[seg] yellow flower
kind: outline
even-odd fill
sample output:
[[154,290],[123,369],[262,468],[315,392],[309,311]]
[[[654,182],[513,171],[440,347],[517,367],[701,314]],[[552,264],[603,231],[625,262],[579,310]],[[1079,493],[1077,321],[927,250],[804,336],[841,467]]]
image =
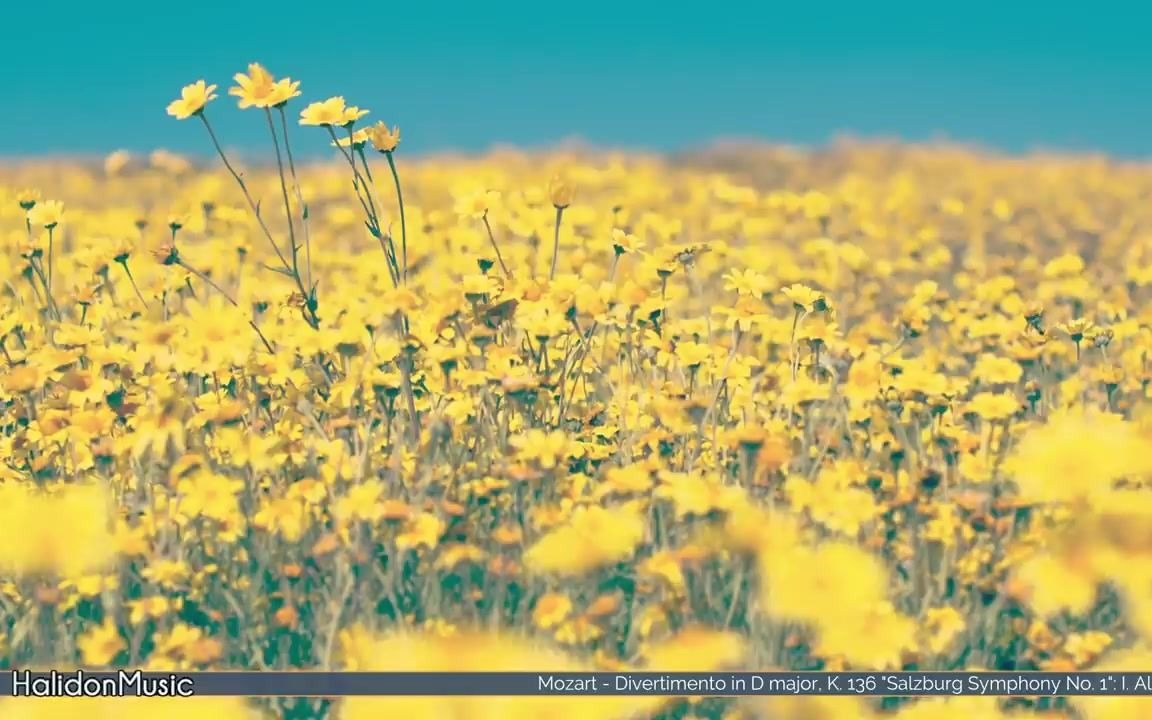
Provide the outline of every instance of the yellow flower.
[[[486,558],[488,553],[478,546],[461,543],[455,543],[442,546],[435,563],[436,569],[450,572],[454,570],[460,565],[466,563],[478,563]],[[437,533],[437,537],[433,540],[438,542],[439,536],[442,532],[442,527]]]
[[1066,640],[1062,650],[1073,660],[1077,667],[1082,667],[1096,660],[1113,642],[1113,638],[1107,633],[1096,631],[1091,631],[1083,633],[1072,633]]
[[967,624],[963,615],[957,610],[950,606],[935,608],[928,608],[924,614],[925,648],[931,655],[937,655],[947,650],[965,629]]
[[680,559],[677,554],[669,550],[661,550],[640,563],[637,568],[641,577],[649,577],[662,579],[674,593],[679,594],[683,591],[685,584],[685,578]]
[[215,92],[217,85],[207,85],[204,80],[200,80],[186,86],[182,90],[180,98],[170,103],[167,108],[168,114],[182,120],[202,113],[206,104],[216,98]]
[[347,148],[360,149],[368,142],[369,136],[369,128],[364,128],[352,132],[349,136],[339,137],[333,142],[333,146]]
[[249,63],[248,68],[248,74],[238,73],[233,76],[237,85],[229,89],[229,94],[239,98],[238,106],[242,109],[253,107],[268,107],[265,99],[275,82],[274,78],[260,63]]
[[[430,634],[394,634],[373,637],[359,627],[341,632],[341,648],[345,667],[356,671],[493,672],[590,672],[592,667],[553,649],[524,640],[492,634],[462,633],[445,638]],[[472,720],[529,720],[533,718],[576,717],[599,720],[632,716],[660,705],[660,698],[584,697],[575,698],[552,695],[537,697],[438,697],[348,698],[342,702],[340,720],[378,720],[382,718],[402,718],[416,720],[436,718],[468,718]]]
[[229,520],[239,512],[239,503],[237,495],[244,486],[243,481],[220,474],[207,471],[195,473],[192,477],[181,480],[179,486],[181,492],[180,511],[189,518],[201,516],[219,521]]
[[[477,220],[483,219],[490,211],[500,206],[501,195],[498,191],[490,190],[483,190],[460,195],[456,198],[454,208],[456,213],[464,217]],[[485,275],[469,276],[473,281],[485,285],[483,294],[487,294],[493,290],[493,279]]]
[[644,518],[635,506],[626,505],[610,509],[595,506],[576,510],[569,523],[547,534],[528,550],[525,556],[526,562],[536,570],[564,575],[580,575],[600,567],[623,561],[631,556],[645,535]]
[[[1086,720],[1129,720],[1143,716],[1147,708],[1147,697],[1137,696],[1099,696],[1097,697],[1078,697],[1073,700],[1072,704],[1077,712]],[[1152,660],[1152,652],[1144,644],[1139,644],[1134,647],[1111,653],[1090,669],[1093,671],[1105,673],[1134,672],[1142,673]]]
[[396,542],[397,548],[401,550],[415,549],[422,547],[433,548],[437,545],[444,530],[444,522],[438,517],[431,513],[420,513],[409,520],[405,529],[397,535]]
[[810,219],[820,219],[827,218],[831,211],[832,207],[832,201],[827,194],[817,192],[808,192],[803,195],[801,202],[802,208],[806,217]]
[[39,191],[34,189],[24,189],[16,193],[16,199],[20,208],[26,211],[31,210],[41,199],[41,195]]
[[299,90],[300,82],[292,80],[288,78],[283,78],[275,83],[268,93],[265,99],[269,106],[275,108],[281,107],[293,98],[297,97],[301,94]]
[[89,632],[79,638],[77,644],[85,664],[92,667],[101,667],[109,665],[126,648],[126,644],[115,623],[107,619],[103,624],[92,628]]
[[750,268],[742,270],[734,270],[724,276],[726,290],[732,290],[743,296],[759,297],[768,292],[771,286],[770,278],[755,270]]
[[712,630],[700,627],[690,627],[680,631],[675,637],[647,648],[644,654],[647,660],[645,670],[657,672],[710,672],[738,667],[744,662],[748,648],[744,639],[738,633]]
[[381,482],[374,480],[370,480],[354,485],[348,489],[344,496],[336,502],[335,516],[345,522],[360,520],[370,522],[374,522],[382,517],[384,506],[382,501],[384,489]]
[[974,414],[987,421],[1004,421],[1014,416],[1020,409],[1020,401],[1010,393],[999,393],[981,392],[974,396],[967,404],[967,412]]
[[115,549],[111,527],[112,500],[104,487],[92,484],[70,485],[43,492],[18,483],[0,484],[0,571],[17,575],[47,573],[67,577],[75,577],[103,569],[113,561]]
[[30,223],[35,226],[40,226],[46,229],[51,229],[57,226],[62,220],[64,212],[63,202],[50,200],[39,202],[27,212],[27,218]]
[[384,122],[379,122],[367,128],[367,136],[374,149],[382,153],[391,153],[396,149],[400,142],[400,131],[398,126],[394,126],[391,130]]
[[276,532],[288,542],[296,542],[303,536],[309,525],[309,516],[307,504],[297,498],[281,497],[277,498],[266,499],[253,517],[253,526],[272,532]]
[[[887,570],[878,558],[848,543],[834,542],[817,547],[767,548],[761,555],[764,600],[767,611],[774,616],[799,620],[821,625],[832,624],[849,615],[866,613],[885,600],[889,584]],[[844,592],[851,592],[855,600],[850,604],[841,603]]]
[[1005,466],[1025,497],[1044,502],[1059,502],[1091,497],[1110,490],[1112,481],[1127,477],[1141,477],[1152,473],[1152,441],[1137,425],[1114,414],[1080,410],[1072,410],[1053,415],[1046,424],[1030,430],[1022,436]]
[[978,359],[972,373],[977,378],[990,384],[1010,385],[1019,381],[1023,374],[1023,368],[1014,360],[989,354],[985,354]]
[[522,435],[512,438],[510,442],[516,448],[523,459],[536,461],[541,468],[551,470],[574,454],[578,454],[579,449],[571,443],[568,437],[561,431],[546,432],[538,429],[533,429]]
[[312,126],[349,126],[364,116],[369,112],[354,106],[346,106],[344,96],[335,96],[323,101],[310,104],[301,112],[300,124]]
[[1057,327],[1070,337],[1074,343],[1078,344],[1090,333],[1097,327],[1093,322],[1084,318],[1078,318],[1061,324]]
[[128,621],[133,625],[138,625],[149,619],[159,619],[168,614],[173,608],[173,603],[166,597],[157,595],[143,598],[137,600],[133,600],[128,603],[130,612]]
[[568,207],[572,203],[575,189],[573,184],[563,174],[558,174],[553,176],[548,185],[548,196],[554,207],[561,209]]
[[799,284],[794,284],[781,289],[781,294],[790,301],[798,312],[822,312],[828,309],[828,301],[823,293],[805,285]]
[[634,253],[640,250],[642,246],[641,241],[633,234],[619,228],[613,228],[612,233],[612,245],[614,253],[618,256],[628,253]]
[[238,105],[241,109],[252,108],[274,108],[282,105],[290,99],[299,95],[299,82],[294,82],[289,77],[277,81],[260,63],[251,63],[248,67],[248,74],[238,73],[233,77],[237,85],[229,89],[229,94],[239,98]]
[[571,614],[573,607],[571,601],[567,596],[560,593],[547,593],[538,599],[533,610],[533,621],[538,628],[547,630],[553,628],[566,619]]
[[1017,569],[1016,577],[1025,592],[1029,604],[1036,613],[1043,617],[1051,617],[1065,611],[1075,614],[1083,613],[1090,609],[1096,597],[1098,578],[1050,554],[1044,553],[1028,560]]

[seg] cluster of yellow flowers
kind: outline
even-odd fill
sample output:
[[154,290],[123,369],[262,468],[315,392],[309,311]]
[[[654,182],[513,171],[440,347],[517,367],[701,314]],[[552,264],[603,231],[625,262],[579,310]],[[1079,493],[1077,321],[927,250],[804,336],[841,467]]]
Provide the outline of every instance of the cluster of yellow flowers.
[[[219,166],[164,153],[111,155],[104,164],[30,162],[0,167],[0,636],[0,660],[10,666],[272,669],[1004,669],[1147,668],[1152,628],[1152,418],[1145,412],[1152,382],[1152,168],[1085,157],[1006,158],[946,147],[847,145],[816,153],[752,147],[675,156],[504,152],[399,163],[400,130],[384,124],[356,127],[369,112],[336,97],[306,106],[297,117],[335,162],[303,165],[287,110],[301,88],[253,63],[229,93],[265,119],[275,154],[267,166],[242,167],[225,153],[209,117],[217,87],[202,81],[186,87],[167,112],[202,124]],[[364,699],[187,705],[201,717],[580,717],[959,718],[1077,712],[1092,720],[1139,717],[1132,700],[944,700],[880,703],[861,698],[723,699]],[[145,705],[0,702],[0,716],[73,717],[80,713],[178,717]]]

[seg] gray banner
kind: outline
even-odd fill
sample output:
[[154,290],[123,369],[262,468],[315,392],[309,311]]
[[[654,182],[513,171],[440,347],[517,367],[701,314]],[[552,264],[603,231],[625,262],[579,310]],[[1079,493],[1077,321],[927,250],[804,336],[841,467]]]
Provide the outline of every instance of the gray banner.
[[91,672],[84,671],[36,672],[18,670],[0,672],[0,695],[43,697],[117,696],[309,696],[320,697],[412,695],[437,696],[624,695],[691,695],[710,696],[773,695],[827,695],[904,696],[961,695],[1009,696],[1014,695],[1152,695],[1152,673],[1098,673],[1008,672],[986,673],[940,672],[837,673],[753,672],[683,673],[426,673],[262,672],[146,673],[137,671]]

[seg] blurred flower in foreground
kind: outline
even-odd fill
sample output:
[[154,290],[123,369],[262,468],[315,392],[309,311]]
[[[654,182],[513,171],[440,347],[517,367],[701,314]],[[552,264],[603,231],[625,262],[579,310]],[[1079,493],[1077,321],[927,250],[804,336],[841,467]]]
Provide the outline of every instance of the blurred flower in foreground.
[[[341,639],[345,668],[352,671],[481,672],[590,672],[592,668],[557,651],[522,639],[489,634],[460,635],[446,638],[432,635],[394,634],[376,637],[361,628],[343,631]],[[466,718],[470,720],[518,720],[575,717],[594,719],[623,718],[658,707],[663,698],[545,696],[541,697],[437,697],[349,698],[341,701],[340,720],[378,720],[382,718],[403,718],[407,720]]]
[[104,487],[96,485],[73,485],[48,493],[20,484],[0,485],[0,571],[17,575],[45,573],[71,577],[105,567],[114,559],[110,513],[112,501]]
[[529,566],[540,571],[569,575],[578,575],[603,566],[622,561],[630,557],[644,537],[645,531],[644,517],[632,505],[610,509],[595,506],[577,510],[569,523],[553,531],[538,541],[525,556]]
[[1138,425],[1117,415],[1089,411],[1066,412],[1053,417],[1045,424],[1030,431],[1023,436],[1006,466],[1016,481],[1022,494],[1032,500],[1044,502],[1069,501],[1111,491],[1111,482],[1127,477],[1146,475],[1152,471],[1152,441],[1143,433]]
[[259,720],[262,716],[242,699],[221,697],[159,698],[32,698],[21,697],[0,699],[0,716],[8,720],[74,720],[78,718],[129,720],[153,720],[160,717],[166,720],[202,720],[207,717],[216,720]]

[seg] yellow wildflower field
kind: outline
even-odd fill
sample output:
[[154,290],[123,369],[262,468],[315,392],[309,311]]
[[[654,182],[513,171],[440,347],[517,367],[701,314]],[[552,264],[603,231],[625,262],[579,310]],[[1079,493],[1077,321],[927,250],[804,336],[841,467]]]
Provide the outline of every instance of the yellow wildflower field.
[[[1152,379],[1152,167],[1084,156],[1009,157],[954,148],[849,143],[815,151],[749,146],[669,157],[578,151],[406,159],[400,131],[338,97],[307,105],[296,82],[251,65],[229,92],[249,119],[268,127],[268,157],[244,160],[228,153],[211,120],[228,109],[212,83],[189,84],[169,107],[175,133],[201,133],[211,164],[160,151],[144,159],[117,152],[102,163],[49,159],[0,166],[0,613],[2,666],[52,668],[450,670],[660,669],[1055,670],[1152,668],[1152,417],[1146,412]],[[0,717],[561,718],[858,718],[1140,717],[1138,699],[875,701],[863,698],[355,698],[173,701],[0,701]],[[300,162],[318,149],[331,153],[327,163]]]

